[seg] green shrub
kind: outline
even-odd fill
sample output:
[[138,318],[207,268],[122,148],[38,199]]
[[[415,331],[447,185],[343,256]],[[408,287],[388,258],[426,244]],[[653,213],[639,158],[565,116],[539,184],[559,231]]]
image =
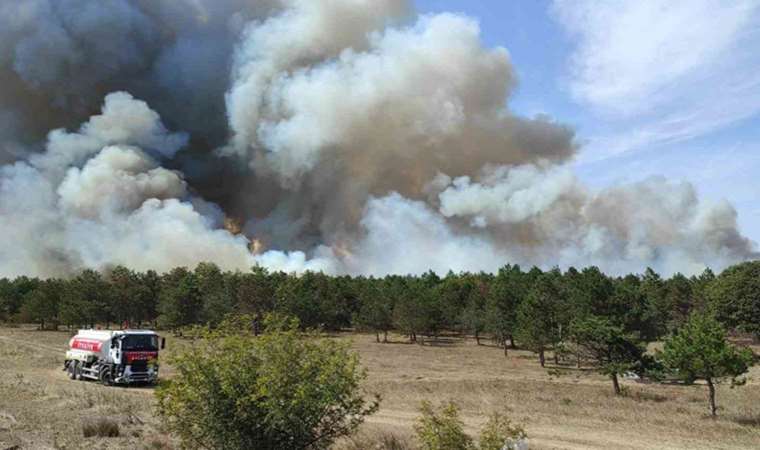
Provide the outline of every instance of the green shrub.
[[513,424],[508,418],[503,415],[495,412],[489,419],[482,429],[480,434],[479,445],[479,450],[513,450],[518,448],[519,442],[524,440],[528,437],[522,427]]
[[420,408],[421,414],[415,427],[417,437],[421,444],[421,450],[518,450],[527,448],[526,444],[527,435],[522,427],[513,423],[503,414],[493,413],[481,430],[477,447],[471,437],[464,432],[464,426],[459,417],[459,408],[455,403],[451,402],[444,404],[436,411],[428,401],[423,401]]
[[164,419],[167,428],[177,434],[187,446],[214,449],[326,449],[338,438],[352,434],[368,415],[378,410],[378,401],[366,402],[360,384],[367,376],[359,365],[358,356],[349,350],[349,344],[298,332],[298,321],[268,317],[263,335],[256,337],[250,331],[253,327],[240,325],[251,320],[246,318],[223,323],[215,330],[205,330],[202,338],[172,360],[177,375],[157,388],[158,412]]
[[392,434],[384,434],[377,439],[376,445],[371,448],[378,450],[411,450],[412,447],[404,440]]
[[463,423],[459,418],[459,408],[452,402],[441,406],[440,411],[436,411],[429,402],[424,401],[420,408],[421,416],[415,426],[415,430],[418,438],[422,446],[422,450],[471,450],[475,448],[472,439],[464,432]]
[[387,432],[379,433],[360,433],[335,446],[335,450],[411,450],[415,448],[406,438]]

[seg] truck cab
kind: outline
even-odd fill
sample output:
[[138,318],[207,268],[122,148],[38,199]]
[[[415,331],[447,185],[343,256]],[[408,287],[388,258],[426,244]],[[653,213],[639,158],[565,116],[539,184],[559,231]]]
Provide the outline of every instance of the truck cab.
[[114,369],[113,376],[113,383],[156,383],[158,376],[158,370],[159,336],[152,332],[134,331],[129,331],[112,339],[110,354]]

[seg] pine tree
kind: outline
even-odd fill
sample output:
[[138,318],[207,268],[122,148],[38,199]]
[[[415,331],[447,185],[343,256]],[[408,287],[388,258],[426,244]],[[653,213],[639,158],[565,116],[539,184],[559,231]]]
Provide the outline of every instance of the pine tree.
[[701,379],[707,383],[709,390],[709,411],[712,416],[717,416],[717,409],[715,397],[715,384],[729,378],[734,386],[742,384],[745,380],[737,378],[748,371],[749,367],[754,364],[754,358],[751,350],[747,348],[740,349],[727,342],[725,331],[718,321],[708,314],[692,314],[682,328],[666,340],[661,357],[666,367],[679,377],[689,382]]
[[520,345],[538,354],[541,367],[545,366],[545,350],[559,342],[559,333],[557,317],[557,309],[561,299],[561,295],[556,278],[556,274],[548,273],[541,276],[534,287],[530,290],[526,298],[519,306],[517,317],[517,337]]

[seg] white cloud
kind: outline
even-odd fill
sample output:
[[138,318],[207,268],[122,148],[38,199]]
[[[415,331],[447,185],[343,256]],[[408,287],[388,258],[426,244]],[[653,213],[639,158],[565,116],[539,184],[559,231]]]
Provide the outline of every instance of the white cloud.
[[760,0],[717,1],[713,0],[666,0],[597,2],[590,0],[555,0],[551,12],[576,43],[566,80],[568,89],[576,100],[589,107],[605,131],[586,136],[587,144],[580,158],[581,162],[597,161],[632,151],[692,140],[733,125],[760,112],[760,55],[756,50],[760,45],[760,35],[756,30],[760,12]]
[[625,113],[635,113],[667,99],[670,94],[666,91],[677,90],[679,81],[702,71],[721,68],[712,67],[723,59],[726,52],[731,50],[751,25],[751,18],[756,13],[758,2],[754,0],[726,1],[702,0],[665,0],[600,2],[588,0],[572,1],[557,0],[552,10],[560,23],[580,42],[572,58],[571,90],[577,98],[593,106]]

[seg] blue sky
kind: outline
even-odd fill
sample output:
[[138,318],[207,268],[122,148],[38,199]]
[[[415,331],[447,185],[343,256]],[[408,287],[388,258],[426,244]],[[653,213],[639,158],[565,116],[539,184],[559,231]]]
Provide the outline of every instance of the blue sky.
[[691,182],[707,201],[729,200],[736,208],[742,232],[760,244],[760,50],[760,0],[649,0],[645,1],[537,0],[415,0],[420,13],[457,12],[479,19],[483,41],[487,45],[507,48],[520,83],[508,106],[521,115],[547,114],[575,128],[582,148],[574,165],[579,176],[594,189],[656,175]]

